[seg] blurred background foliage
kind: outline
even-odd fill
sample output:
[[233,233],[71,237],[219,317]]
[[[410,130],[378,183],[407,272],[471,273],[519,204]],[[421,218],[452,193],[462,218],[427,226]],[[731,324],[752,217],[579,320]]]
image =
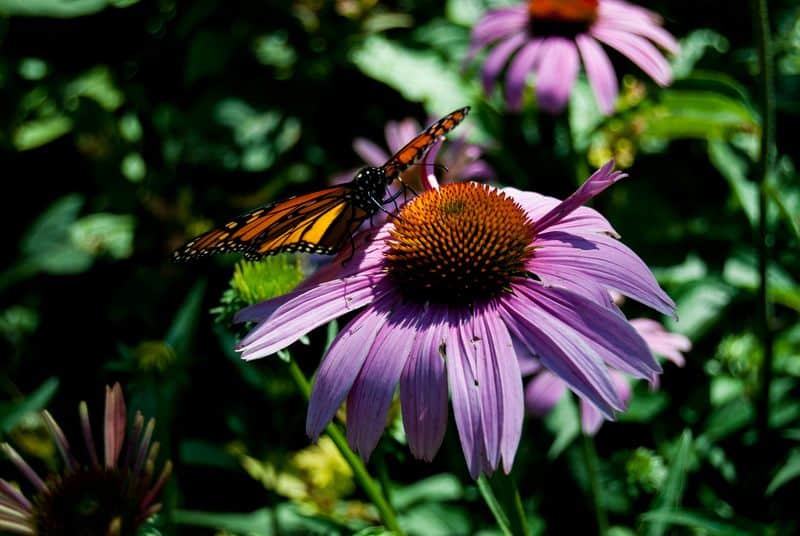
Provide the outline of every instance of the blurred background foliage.
[[[510,2],[470,0],[440,2],[353,0],[240,1],[196,0],[0,0],[0,150],[3,164],[5,245],[0,254],[0,431],[41,467],[52,467],[56,455],[35,412],[47,406],[70,435],[78,433],[77,404],[82,398],[99,409],[104,385],[122,381],[130,406],[158,418],[157,436],[177,467],[165,494],[165,510],[147,531],[171,534],[378,534],[376,512],[354,486],[350,469],[326,440],[312,447],[304,433],[305,403],[279,358],[243,364],[232,348],[240,332],[230,326],[230,314],[244,304],[292,287],[314,259],[286,257],[264,267],[238,266],[228,257],[190,265],[171,264],[170,251],[209,225],[270,200],[321,187],[336,173],[360,165],[350,143],[359,135],[382,145],[384,123],[410,116],[422,122],[466,104],[474,107],[463,132],[486,147],[484,158],[496,169],[498,182],[561,197],[612,155],[632,175],[595,201],[679,304],[679,320],[667,324],[695,343],[684,368],[667,368],[659,392],[637,384],[630,411],[602,429],[596,440],[603,501],[616,535],[684,533],[711,534],[789,534],[798,532],[797,498],[800,493],[800,250],[800,182],[797,171],[800,104],[800,9],[793,0],[770,1],[776,49],[778,122],[777,166],[768,184],[771,263],[769,269],[776,356],[768,439],[759,441],[754,410],[763,358],[755,324],[757,192],[752,180],[760,130],[750,16],[745,2],[650,1],[682,44],[673,86],[661,91],[628,64],[616,115],[601,117],[584,81],[573,95],[568,119],[538,115],[530,91],[523,114],[506,113],[500,94],[482,95],[475,66],[461,66],[471,27],[488,7]],[[412,460],[404,445],[402,426],[395,419],[369,466],[390,485],[391,500],[410,535],[499,533],[466,471],[453,425],[433,465]],[[528,420],[514,471],[535,533],[587,533],[594,525],[575,402],[567,399],[545,420]],[[292,355],[310,377],[335,326],[293,346]],[[3,461],[3,478],[16,478],[13,466]],[[642,312],[628,302],[629,317]]]

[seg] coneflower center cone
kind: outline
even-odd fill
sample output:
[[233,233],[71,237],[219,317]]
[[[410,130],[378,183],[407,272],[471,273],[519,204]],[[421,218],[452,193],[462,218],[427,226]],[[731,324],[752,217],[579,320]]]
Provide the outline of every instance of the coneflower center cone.
[[559,35],[567,37],[572,37],[586,31],[590,25],[597,20],[599,0],[529,0],[528,9],[531,30],[534,35],[544,36],[553,35]]
[[395,220],[385,258],[388,273],[402,295],[411,302],[429,302],[450,305],[465,305],[493,298],[509,288],[513,278],[525,274],[524,263],[533,253],[534,226],[521,206],[503,193],[484,185],[469,182],[449,184],[439,189],[427,191],[406,205]]
[[72,536],[114,534],[120,536],[133,536],[139,524],[138,515],[139,498],[135,496],[139,490],[131,490],[122,474],[117,469],[91,468],[82,468],[64,475],[52,477],[48,482],[48,487],[35,498],[35,526],[39,535]]

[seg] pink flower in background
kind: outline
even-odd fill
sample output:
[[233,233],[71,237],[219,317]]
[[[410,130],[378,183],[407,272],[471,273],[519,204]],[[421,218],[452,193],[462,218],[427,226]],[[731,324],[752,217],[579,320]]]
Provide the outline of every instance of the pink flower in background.
[[416,457],[431,461],[440,447],[446,430],[449,392],[461,443],[471,476],[493,472],[502,461],[504,471],[510,471],[520,437],[524,410],[522,377],[515,348],[523,348],[607,418],[625,407],[605,364],[638,378],[653,379],[662,370],[642,339],[624,317],[608,306],[610,288],[668,315],[675,307],[639,257],[615,238],[616,233],[605,218],[583,204],[622,177],[610,161],[565,201],[510,188],[500,190],[473,182],[459,182],[426,190],[403,207],[398,217],[357,239],[362,244],[349,262],[341,262],[352,254],[345,252],[291,294],[241,310],[236,320],[259,322],[237,347],[245,360],[267,357],[335,318],[362,309],[339,333],[320,364],[311,396],[306,431],[315,441],[343,402],[347,401],[347,435],[349,443],[366,460],[374,449],[386,425],[387,415],[398,383],[403,420],[411,452]]
[[497,79],[507,63],[505,90],[506,101],[511,109],[519,111],[529,72],[536,73],[536,97],[541,108],[551,113],[558,113],[565,107],[579,71],[581,60],[600,108],[606,114],[613,113],[618,91],[618,82],[612,63],[600,43],[607,45],[632,61],[661,86],[670,85],[672,78],[671,69],[667,61],[654,44],[674,54],[679,50],[675,38],[660,26],[661,19],[651,11],[621,0],[532,0],[524,4],[490,11],[473,29],[468,61],[474,57],[480,49],[496,43],[482,66],[482,83],[487,94],[491,94]]
[[[543,416],[550,412],[567,392],[567,385],[560,378],[543,368],[536,359],[528,357],[520,357],[520,366],[524,374],[535,374],[525,389],[525,401],[527,411],[536,416]],[[686,336],[666,331],[659,322],[644,318],[637,318],[629,321],[644,340],[652,352],[668,359],[678,366],[683,366],[685,362],[682,352],[691,350],[691,342]],[[590,436],[598,432],[604,420],[603,416],[591,405],[581,398],[580,406],[582,430]],[[630,400],[632,392],[629,380],[622,374],[612,369],[610,377],[621,400],[626,403]]]
[[[486,161],[481,159],[484,149],[479,145],[467,142],[465,136],[450,134],[445,148],[441,153],[440,163],[448,168],[443,172],[442,178],[443,182],[452,182],[458,180],[491,180],[495,178],[495,173]],[[400,121],[388,121],[385,127],[385,138],[388,151],[377,144],[365,138],[360,137],[355,139],[353,143],[353,149],[367,165],[375,167],[383,166],[391,156],[419,133],[423,129],[415,119],[407,118]],[[357,170],[352,170],[336,176],[333,182],[346,182],[351,180]],[[414,171],[413,167],[404,173],[409,174]],[[425,162],[434,162],[435,157]]]

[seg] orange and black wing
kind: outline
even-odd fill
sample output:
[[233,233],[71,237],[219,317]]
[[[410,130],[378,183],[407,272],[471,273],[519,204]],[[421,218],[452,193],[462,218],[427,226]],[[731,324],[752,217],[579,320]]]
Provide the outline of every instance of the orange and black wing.
[[350,185],[345,184],[294,197],[255,209],[197,237],[173,253],[174,259],[180,261],[190,260],[214,253],[241,252],[250,260],[277,253],[295,251],[324,254],[334,254],[343,247],[369,214],[353,205],[350,200]]
[[398,177],[400,173],[423,156],[428,149],[441,137],[453,130],[468,114],[470,107],[464,107],[453,112],[438,120],[409,142],[392,156],[383,167],[386,177],[390,181]]

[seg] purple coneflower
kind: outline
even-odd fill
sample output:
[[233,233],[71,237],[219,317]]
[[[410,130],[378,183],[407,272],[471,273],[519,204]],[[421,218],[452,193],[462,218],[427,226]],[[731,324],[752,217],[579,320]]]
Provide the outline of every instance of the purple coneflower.
[[82,534],[113,535],[133,535],[146,520],[161,508],[156,500],[171,471],[171,462],[167,461],[157,480],[153,481],[158,443],[151,443],[154,426],[153,418],[145,426],[143,415],[137,411],[131,437],[124,452],[127,412],[120,384],[115,384],[113,388],[106,388],[103,452],[98,456],[89,420],[88,408],[85,402],[80,403],[80,420],[90,461],[87,465],[79,462],[64,433],[50,414],[44,410],[42,417],[63,459],[65,467],[61,473],[53,473],[42,479],[9,444],[3,443],[1,448],[37,490],[32,499],[28,499],[7,481],[0,478],[0,530],[17,534],[70,536]]
[[416,457],[431,461],[441,444],[446,429],[449,391],[457,427],[470,474],[491,473],[502,459],[504,471],[510,471],[521,433],[524,408],[522,377],[514,344],[539,357],[542,363],[608,418],[624,407],[603,362],[637,377],[651,379],[662,370],[639,335],[623,317],[608,307],[610,287],[668,315],[674,312],[674,302],[662,291],[642,259],[616,239],[614,229],[599,213],[581,205],[624,176],[609,162],[564,201],[509,188],[500,190],[474,182],[458,182],[425,191],[405,205],[396,218],[376,229],[363,249],[357,250],[351,262],[341,262],[352,254],[348,250],[291,294],[240,310],[238,321],[260,321],[237,347],[248,360],[270,355],[337,317],[364,308],[339,333],[321,363],[312,392],[307,419],[307,432],[315,441],[347,398],[347,438],[365,460],[373,451],[386,424],[387,414],[398,383],[402,414],[410,450]]
[[[557,376],[546,370],[534,358],[520,357],[520,365],[524,375],[536,374],[525,388],[525,397],[526,409],[534,415],[542,416],[550,412],[567,392],[567,384]],[[661,355],[678,366],[683,366],[685,362],[682,352],[691,350],[691,342],[686,336],[666,331],[660,323],[654,320],[643,318],[638,318],[628,321],[644,340],[653,353]],[[580,406],[582,430],[589,435],[596,435],[605,419],[592,405],[581,399]],[[631,399],[632,391],[628,379],[616,370],[611,370],[611,377],[614,386],[620,398],[626,403]]]
[[490,11],[473,29],[468,61],[481,49],[497,41],[482,67],[482,82],[487,95],[491,92],[504,66],[515,52],[506,73],[505,95],[508,105],[515,110],[520,109],[528,72],[536,73],[536,94],[539,105],[548,112],[557,113],[566,105],[582,61],[600,108],[606,115],[613,112],[618,92],[618,83],[612,63],[600,43],[606,44],[631,60],[661,86],[667,86],[672,80],[670,65],[653,43],[672,53],[677,53],[678,46],[675,38],[660,26],[661,19],[649,10],[620,0],[531,0],[525,4]]

